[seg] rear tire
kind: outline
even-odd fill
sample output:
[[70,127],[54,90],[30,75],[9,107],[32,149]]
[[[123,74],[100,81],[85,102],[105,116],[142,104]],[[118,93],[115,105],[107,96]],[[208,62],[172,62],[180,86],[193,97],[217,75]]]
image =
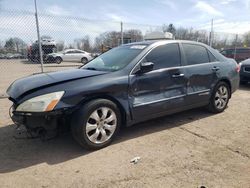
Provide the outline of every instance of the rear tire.
[[231,93],[230,92],[230,88],[228,84],[224,82],[219,82],[215,87],[211,96],[210,101],[208,106],[208,110],[213,113],[219,113],[223,112],[226,108],[230,98]]
[[105,99],[97,99],[87,103],[81,108],[74,113],[71,122],[71,131],[74,138],[82,147],[93,150],[100,149],[107,146],[111,143],[118,132],[121,124],[121,115],[120,111],[115,103]]
[[81,63],[84,64],[88,63],[88,59],[84,57],[81,59]]

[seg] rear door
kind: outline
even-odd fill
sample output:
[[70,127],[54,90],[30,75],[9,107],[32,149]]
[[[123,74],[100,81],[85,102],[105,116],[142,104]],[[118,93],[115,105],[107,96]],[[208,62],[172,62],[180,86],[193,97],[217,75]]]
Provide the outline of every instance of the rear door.
[[188,80],[187,87],[187,96],[186,105],[192,105],[202,103],[206,103],[209,101],[210,95],[212,91],[213,86],[217,83],[218,77],[220,70],[220,64],[213,55],[207,48],[203,46],[198,44],[188,43],[182,43],[182,49],[184,54],[185,60],[185,69],[187,76]]
[[[170,44],[162,45],[155,48],[144,58],[143,58],[141,62],[150,62],[154,63],[154,69],[150,72],[143,74],[137,74],[132,72],[129,78],[130,82],[129,95],[131,99],[132,112],[133,116],[136,120],[141,119],[145,119],[145,116],[149,117],[175,110],[175,109],[179,108],[184,104],[184,100],[186,93],[186,88],[187,80],[185,77],[185,73],[182,68],[181,63],[181,56],[178,42]],[[140,64],[139,65],[134,68],[139,68]]]
[[74,50],[73,57],[74,61],[80,62],[82,57],[84,57],[84,52],[79,50]]

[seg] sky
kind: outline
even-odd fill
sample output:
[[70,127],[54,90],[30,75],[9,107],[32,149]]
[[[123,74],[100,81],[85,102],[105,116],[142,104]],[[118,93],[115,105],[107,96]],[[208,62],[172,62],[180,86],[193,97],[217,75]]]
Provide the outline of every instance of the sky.
[[[226,33],[235,33],[242,34],[250,30],[250,0],[160,0],[91,0],[37,0],[40,25],[42,33],[52,35],[57,31],[57,38],[63,39],[70,33],[75,37],[81,36],[83,30],[89,35],[97,36],[100,32],[108,30],[120,30],[119,22],[124,21],[124,29],[137,28],[146,31],[154,29],[165,24],[173,23],[177,27],[192,27],[196,29],[210,30],[212,18],[214,21],[214,31]],[[3,38],[12,33],[22,35],[26,35],[35,33],[35,28],[29,26],[35,24],[33,14],[22,15],[19,11],[34,11],[34,4],[33,0],[0,0],[0,37]],[[9,12],[5,10],[18,10],[17,12]],[[73,19],[77,17],[82,19]]]

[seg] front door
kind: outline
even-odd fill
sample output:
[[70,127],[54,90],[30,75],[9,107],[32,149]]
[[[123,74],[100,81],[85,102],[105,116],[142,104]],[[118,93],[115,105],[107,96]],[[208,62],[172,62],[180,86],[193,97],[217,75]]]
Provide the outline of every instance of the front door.
[[178,43],[169,43],[171,44],[162,45],[155,48],[140,62],[150,62],[154,63],[154,69],[148,73],[140,74],[132,73],[130,76],[130,82],[129,95],[131,103],[132,114],[134,119],[139,120],[140,118],[145,119],[145,115],[149,117],[163,114],[176,109],[183,105],[186,93],[186,88],[187,80],[185,74],[181,65],[181,57]]

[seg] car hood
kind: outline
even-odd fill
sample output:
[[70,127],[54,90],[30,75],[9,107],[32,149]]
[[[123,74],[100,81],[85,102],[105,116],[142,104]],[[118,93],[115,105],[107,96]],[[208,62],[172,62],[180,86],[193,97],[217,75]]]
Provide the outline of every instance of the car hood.
[[242,65],[250,65],[250,58],[248,59],[247,59],[241,62]]
[[34,75],[19,79],[15,81],[11,84],[7,90],[7,94],[13,99],[16,99],[21,96],[27,92],[30,92],[37,89],[61,83],[78,79],[96,76],[99,75],[105,74],[107,72],[89,70],[79,69],[73,69],[71,70],[61,71],[57,72],[47,73],[43,73]]

